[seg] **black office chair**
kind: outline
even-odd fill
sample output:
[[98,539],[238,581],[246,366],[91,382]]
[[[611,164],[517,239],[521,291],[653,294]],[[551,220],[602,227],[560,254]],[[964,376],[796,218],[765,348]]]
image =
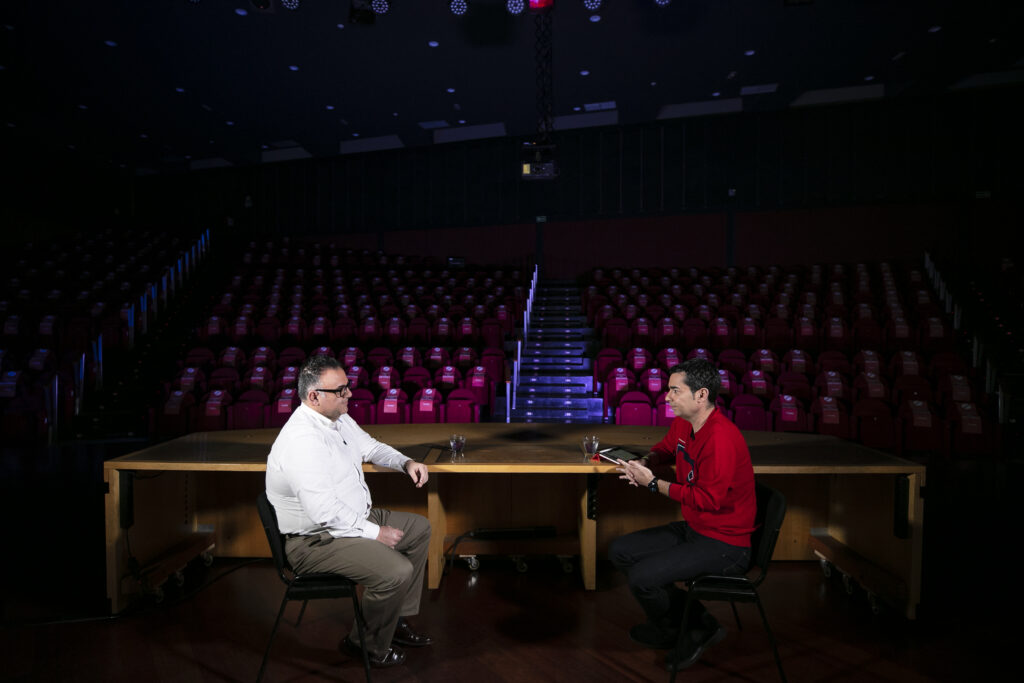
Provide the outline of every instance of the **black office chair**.
[[[340,574],[327,574],[323,573],[300,575],[291,568],[286,559],[283,539],[279,529],[276,513],[264,490],[257,498],[257,506],[259,515],[264,528],[278,574],[287,587],[267,645],[256,681],[259,683],[262,679],[273,640],[288,601],[302,600],[303,604],[296,622],[296,628],[301,621],[308,600],[317,599],[351,597],[355,614],[355,619],[360,641],[363,642],[364,620],[358,597],[356,582]],[[366,681],[371,681],[368,653],[363,649],[363,659]]]
[[[704,575],[687,582],[687,599],[681,624],[687,624],[692,601],[730,601],[739,629],[743,629],[734,603],[739,602],[757,603],[773,652],[782,682],[787,682],[776,643],[756,588],[764,581],[786,511],[786,500],[782,493],[764,484],[756,483],[757,510],[756,517],[756,529],[751,538],[753,555],[751,566],[760,569],[759,573],[753,580],[747,576]],[[685,628],[681,628],[675,652],[677,656],[682,652],[685,636]],[[669,683],[674,683],[678,671],[673,667]]]

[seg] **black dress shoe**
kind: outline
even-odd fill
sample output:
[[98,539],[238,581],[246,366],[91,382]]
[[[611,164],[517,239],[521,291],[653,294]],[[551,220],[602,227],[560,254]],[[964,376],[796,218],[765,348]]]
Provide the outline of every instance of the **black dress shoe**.
[[724,639],[728,630],[723,626],[716,624],[713,628],[702,632],[696,641],[687,634],[683,651],[670,653],[666,659],[666,666],[669,671],[681,671],[695,663],[708,648]]
[[645,622],[634,626],[629,629],[629,637],[635,642],[646,647],[657,649],[670,649],[676,646],[679,631],[675,629],[663,627],[657,624],[650,622]]
[[397,623],[392,642],[401,645],[409,647],[420,647],[430,645],[434,642],[430,636],[416,632],[404,617],[400,617]]
[[[405,662],[406,656],[405,652],[398,647],[392,646],[386,652],[379,656],[369,652],[367,653],[370,666],[374,668],[387,668],[399,665]],[[342,642],[341,649],[354,658],[362,659],[363,653],[362,649],[346,637]]]

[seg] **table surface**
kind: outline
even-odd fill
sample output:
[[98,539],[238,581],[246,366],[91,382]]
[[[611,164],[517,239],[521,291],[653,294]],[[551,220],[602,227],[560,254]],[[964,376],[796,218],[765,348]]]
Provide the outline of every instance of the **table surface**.
[[[390,444],[408,456],[426,463],[432,472],[513,472],[606,473],[614,470],[614,464],[585,460],[581,444],[584,434],[598,435],[602,449],[616,445],[642,455],[666,435],[666,427],[603,425],[511,423],[369,425],[364,429],[378,440]],[[747,431],[742,432],[750,449],[755,471],[762,474],[925,473],[923,465],[833,437],[811,434]],[[280,429],[262,429],[192,433],[106,462],[104,468],[126,470],[265,471],[266,457]],[[466,436],[465,456],[452,463],[448,446],[448,435],[456,430]],[[367,464],[369,472],[382,468]]]

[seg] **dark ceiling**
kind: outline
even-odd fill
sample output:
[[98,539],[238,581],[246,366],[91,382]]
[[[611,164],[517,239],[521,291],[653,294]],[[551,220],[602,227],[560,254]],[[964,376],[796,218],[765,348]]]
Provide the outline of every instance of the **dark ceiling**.
[[[249,0],[21,1],[0,7],[0,122],[5,147],[38,156],[68,151],[90,166],[147,173],[335,154],[397,145],[416,146],[473,136],[530,135],[538,128],[535,15],[509,16],[503,0],[467,0],[468,12],[460,18],[449,13],[447,0],[391,0],[391,10],[370,25],[352,22],[349,0],[302,0],[296,10],[285,9],[281,0],[260,0],[270,8],[261,11]],[[673,0],[663,8],[651,0],[605,0],[598,11],[587,10],[582,0],[555,0],[551,29],[553,52],[553,111],[556,129],[609,123],[628,124],[664,117],[731,111],[754,111],[849,99],[930,95],[956,89],[1022,82],[1022,1],[876,0]]]

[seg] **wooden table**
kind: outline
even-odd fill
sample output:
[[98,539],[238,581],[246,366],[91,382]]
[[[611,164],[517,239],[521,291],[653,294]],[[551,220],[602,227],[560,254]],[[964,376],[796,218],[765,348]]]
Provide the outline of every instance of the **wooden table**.
[[[585,460],[580,444],[585,432],[599,435],[603,447],[617,445],[643,453],[664,436],[666,428],[601,425],[479,423],[454,425],[369,425],[370,435],[429,465],[430,481],[418,490],[404,474],[370,465],[364,466],[376,505],[424,514],[433,527],[428,566],[428,586],[435,589],[442,579],[445,553],[457,538],[476,528],[554,526],[554,536],[498,542],[467,539],[458,545],[459,553],[484,554],[503,549],[523,553],[579,555],[584,588],[596,587],[596,558],[618,534],[680,518],[676,503],[626,485],[615,476],[614,465]],[[265,463],[277,429],[195,433],[105,462],[107,583],[112,612],[123,611],[133,593],[154,589],[198,554],[238,557],[268,556],[269,551],[255,511],[254,498],[264,486]],[[774,557],[778,560],[828,560],[846,572],[914,619],[920,593],[924,466],[826,436],[745,431],[758,478],[785,492],[790,506]],[[467,435],[465,457],[452,463],[447,444],[449,433],[456,430]]]

